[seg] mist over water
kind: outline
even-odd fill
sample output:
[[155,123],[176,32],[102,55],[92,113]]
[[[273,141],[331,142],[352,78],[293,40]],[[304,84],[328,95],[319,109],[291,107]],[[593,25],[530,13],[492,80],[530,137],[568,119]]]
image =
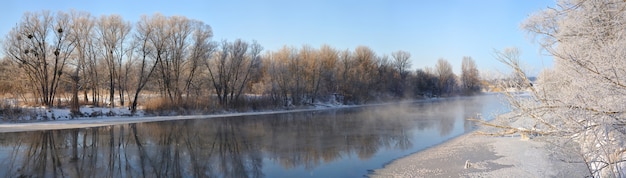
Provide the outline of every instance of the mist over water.
[[464,118],[480,116],[489,117],[509,110],[496,95],[480,95],[482,96],[451,98],[431,101],[306,112],[251,116],[129,124],[92,128],[12,133],[0,133],[0,175],[7,177],[29,176],[42,177],[60,176],[67,177],[251,177],[359,177],[366,174],[368,170],[379,168],[393,160],[437,144],[473,130],[475,126]]

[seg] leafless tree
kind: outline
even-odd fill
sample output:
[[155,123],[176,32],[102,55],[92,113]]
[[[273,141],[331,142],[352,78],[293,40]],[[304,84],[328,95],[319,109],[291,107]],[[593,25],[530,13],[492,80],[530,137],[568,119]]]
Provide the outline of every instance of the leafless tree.
[[478,92],[480,89],[480,75],[475,63],[475,61],[470,57],[466,56],[464,57],[463,57],[461,66],[462,70],[461,77],[462,88],[464,92],[469,94],[471,93]]
[[304,96],[308,101],[306,102],[314,103],[318,96],[317,96],[319,89],[321,70],[322,65],[321,64],[321,60],[318,55],[318,51],[312,47],[307,45],[303,45],[298,54],[300,59],[302,59],[302,64],[304,80],[305,81],[304,88],[304,92],[305,92]]
[[160,72],[161,76],[163,92],[166,94],[170,101],[179,104],[182,99],[182,95],[183,87],[182,89],[183,74],[187,60],[187,52],[188,43],[193,31],[191,20],[181,16],[166,17],[165,29],[169,35],[164,39],[167,44],[164,55],[160,63],[158,68]]
[[25,13],[20,23],[10,31],[5,42],[5,53],[18,63],[19,67],[23,69],[35,88],[37,94],[42,104],[51,107],[53,106],[59,84],[68,60],[74,48],[73,42],[69,39],[67,34],[72,33],[70,28],[71,22],[68,14],[61,12],[57,14],[53,14],[47,11],[32,13]]
[[410,60],[411,54],[408,52],[400,50],[392,53],[393,62],[393,66],[396,71],[398,72],[399,76],[399,80],[396,85],[397,85],[394,90],[399,94],[403,95],[405,91],[405,89],[407,85],[407,78],[409,73],[407,69],[411,67],[411,63]]
[[111,15],[109,16],[101,16],[96,23],[98,34],[100,38],[100,42],[103,47],[103,53],[105,57],[105,62],[107,66],[109,78],[109,100],[111,107],[115,107],[115,89],[118,85],[120,96],[121,105],[124,105],[124,89],[121,89],[122,83],[121,85],[122,78],[121,71],[124,58],[128,50],[125,48],[127,36],[130,32],[131,26],[129,22],[124,21],[122,17],[118,15]]
[[[73,33],[69,35],[71,39],[76,47],[74,54],[76,60],[73,61],[74,66],[75,66],[73,74],[70,74],[73,83],[72,86],[71,111],[75,115],[81,115],[80,109],[80,105],[79,101],[78,96],[80,85],[85,83],[81,83],[81,79],[88,76],[80,76],[86,74],[85,71],[87,67],[87,63],[93,55],[90,55],[90,53],[94,52],[89,50],[89,46],[93,45],[92,41],[94,33],[94,20],[92,16],[87,12],[72,11],[70,14],[72,22],[73,22],[71,28]],[[87,95],[84,96],[87,98]]]
[[[346,85],[352,85],[353,89],[352,92],[360,101],[356,102],[365,102],[371,99],[373,95],[371,92],[375,91],[378,88],[373,88],[370,86],[374,86],[378,73],[377,57],[375,52],[370,48],[366,46],[360,46],[355,49],[353,55],[353,59],[355,63],[355,68],[351,74],[355,77],[356,81],[352,84],[346,83]],[[368,88],[368,90],[363,90],[364,88]]]
[[194,21],[193,43],[191,47],[191,54],[190,54],[187,66],[188,65],[187,76],[184,82],[184,88],[187,97],[190,97],[190,93],[193,88],[198,88],[203,87],[198,85],[193,87],[194,84],[198,83],[196,79],[199,79],[198,74],[202,68],[198,68],[208,59],[210,59],[215,49],[215,44],[211,40],[213,34],[212,29],[210,26],[199,21]]
[[408,74],[407,69],[411,67],[411,63],[410,60],[411,54],[408,52],[400,50],[392,53],[392,56],[394,60],[393,65],[396,70],[399,71],[403,80],[406,79],[406,75]]
[[134,40],[136,44],[134,49],[137,53],[137,67],[135,72],[137,77],[136,81],[136,85],[134,95],[131,106],[131,112],[134,113],[137,111],[137,108],[139,96],[151,77],[159,61],[159,54],[156,54],[160,48],[155,48],[153,41],[151,41],[155,32],[154,31],[159,22],[162,20],[162,16],[157,15],[152,17],[146,16],[142,16],[140,21],[137,23],[136,30],[134,37]]
[[233,42],[223,41],[221,44],[219,51],[217,51],[215,57],[206,63],[208,68],[212,83],[218,96],[219,103],[223,106],[228,106],[229,104],[236,105],[237,101],[240,97],[248,83],[250,78],[259,67],[260,63],[260,59],[259,55],[263,48],[256,41],[251,44],[239,39]]
[[322,45],[319,50],[319,57],[321,61],[320,76],[320,81],[318,84],[319,95],[324,96],[328,96],[337,92],[337,88],[338,84],[337,81],[339,57],[338,55],[339,53],[336,49],[328,45]]
[[295,78],[302,73],[293,73],[289,66],[297,60],[297,55],[294,49],[286,46],[284,47],[274,52],[268,52],[265,58],[268,60],[264,63],[268,66],[266,72],[270,79],[271,84],[268,89],[270,93],[275,93],[276,98],[276,102],[281,103],[285,106],[292,104],[289,101],[290,96],[295,95],[293,88],[295,82]]
[[430,68],[426,68],[424,69],[420,69],[416,70],[415,74],[414,89],[414,94],[417,96],[427,97],[431,97],[436,94],[436,88],[438,80],[436,76]]
[[449,93],[453,92],[454,88],[456,84],[456,77],[454,73],[453,72],[451,64],[446,60],[442,58],[440,58],[437,63],[435,67],[435,73],[438,79],[437,85],[438,91],[438,95],[448,94]]

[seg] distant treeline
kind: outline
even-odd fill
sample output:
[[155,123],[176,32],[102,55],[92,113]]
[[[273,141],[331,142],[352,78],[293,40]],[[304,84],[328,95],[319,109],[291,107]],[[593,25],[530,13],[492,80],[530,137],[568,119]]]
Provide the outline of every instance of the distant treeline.
[[[52,107],[69,104],[74,112],[83,104],[98,105],[107,104],[114,106],[124,105],[135,111],[139,102],[147,102],[146,96],[158,95],[160,102],[147,103],[155,109],[231,109],[236,108],[257,109],[337,102],[345,104],[356,104],[404,98],[414,98],[476,93],[481,89],[477,67],[471,57],[463,57],[461,76],[455,75],[449,62],[441,58],[434,68],[411,70],[411,54],[405,51],[396,51],[389,55],[379,55],[367,46],[359,46],[354,49],[339,50],[328,45],[317,47],[305,45],[301,47],[286,46],[275,51],[265,51],[257,41],[233,40],[214,41],[212,27],[203,22],[182,16],[143,15],[137,23],[128,22],[118,15],[95,17],[86,12],[73,11],[52,13],[47,11],[31,13],[25,13],[21,20],[6,36],[3,47],[5,54],[0,70],[2,91],[26,98],[34,96],[36,104]],[[68,103],[58,98],[70,98]]]

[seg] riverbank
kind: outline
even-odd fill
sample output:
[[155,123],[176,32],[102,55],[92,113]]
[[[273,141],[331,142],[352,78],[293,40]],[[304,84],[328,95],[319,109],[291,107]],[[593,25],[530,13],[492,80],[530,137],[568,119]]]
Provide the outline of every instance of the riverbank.
[[[168,116],[150,116],[146,115],[141,111],[135,115],[131,115],[128,110],[120,107],[116,108],[102,108],[82,107],[81,109],[85,114],[81,117],[72,117],[68,108],[46,108],[42,107],[36,108],[31,108],[35,114],[32,120],[0,121],[0,133],[7,132],[16,132],[42,130],[49,130],[78,128],[95,127],[122,124],[149,122],[177,120],[198,119],[245,116],[305,112],[364,107],[371,107],[398,104],[429,102],[434,102],[449,99],[454,99],[454,97],[448,98],[432,98],[416,100],[406,100],[402,101],[378,103],[358,105],[353,105],[319,104],[308,107],[296,109],[281,109],[265,111],[235,112],[228,112],[209,114],[190,115]],[[97,114],[88,114],[90,113],[99,113]]]
[[47,130],[67,129],[78,128],[95,127],[112,125],[136,123],[179,120],[198,119],[203,119],[223,117],[235,117],[242,116],[261,115],[276,114],[300,112],[320,111],[325,110],[347,108],[371,106],[372,105],[354,105],[352,106],[330,107],[322,108],[302,109],[286,110],[272,111],[254,112],[232,113],[219,114],[197,115],[173,116],[154,116],[150,117],[144,116],[114,117],[108,117],[86,118],[88,117],[74,119],[50,120],[29,122],[17,123],[0,123],[0,133],[7,132],[20,132],[24,131]]
[[541,137],[528,140],[524,140],[517,136],[497,137],[493,136],[479,135],[474,132],[456,138],[441,144],[394,161],[380,169],[376,170],[369,176],[374,178],[383,177],[583,177],[588,174],[587,169],[581,158],[573,153],[564,153],[562,147],[552,143],[551,138]]

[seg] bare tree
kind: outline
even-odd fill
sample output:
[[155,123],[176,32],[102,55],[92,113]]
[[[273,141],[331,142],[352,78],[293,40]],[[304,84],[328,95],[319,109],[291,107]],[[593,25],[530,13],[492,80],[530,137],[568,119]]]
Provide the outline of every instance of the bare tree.
[[432,97],[436,93],[436,89],[437,83],[438,80],[436,76],[430,68],[426,68],[424,69],[420,69],[416,70],[415,74],[414,89],[414,94],[418,96],[428,97]]
[[262,50],[262,48],[256,41],[251,44],[239,39],[231,43],[227,41],[223,41],[219,50],[214,58],[206,63],[206,64],[209,69],[209,73],[219,101],[222,106],[228,106],[229,104],[236,105],[237,101],[247,85],[251,76],[259,68],[260,62],[259,54]]
[[319,88],[321,71],[321,67],[322,67],[320,58],[318,55],[318,51],[312,47],[307,45],[303,45],[298,54],[300,59],[302,59],[302,66],[304,77],[305,85],[304,83],[305,97],[310,100],[307,102],[313,103],[316,101]]
[[135,113],[137,110],[138,101],[140,93],[144,88],[148,82],[152,75],[159,61],[158,54],[157,55],[159,48],[155,47],[151,40],[155,34],[154,33],[155,27],[162,21],[162,16],[156,15],[156,17],[142,16],[140,21],[137,24],[136,32],[134,36],[134,40],[136,44],[135,52],[137,50],[138,65],[136,73],[137,79],[134,95],[130,109],[132,113]]
[[190,97],[190,92],[192,89],[192,87],[202,87],[200,86],[192,86],[195,82],[194,82],[197,77],[197,73],[199,73],[200,67],[206,60],[211,58],[211,56],[215,49],[215,45],[211,40],[213,34],[212,29],[210,26],[199,21],[194,22],[195,25],[193,35],[193,43],[191,49],[191,53],[189,57],[188,64],[187,76],[185,82],[184,89],[186,92],[187,97]]
[[393,62],[393,66],[395,70],[399,73],[399,80],[397,85],[394,90],[399,94],[404,94],[405,88],[407,84],[407,77],[409,73],[408,70],[411,66],[410,60],[411,54],[408,52],[400,50],[392,53]]
[[475,63],[475,61],[470,57],[467,56],[463,57],[461,66],[462,70],[461,77],[462,88],[466,94],[469,94],[477,92],[480,90],[480,75]]
[[[356,81],[350,86],[353,87],[352,92],[360,101],[356,102],[366,102],[375,94],[371,93],[379,89],[377,88],[370,88],[375,84],[378,74],[377,57],[374,51],[370,48],[366,46],[360,46],[354,49],[353,59],[355,63],[355,70],[352,70],[353,73],[350,74],[355,77]],[[364,88],[368,88],[368,90],[363,90]]]
[[321,61],[320,76],[320,82],[318,82],[318,86],[319,94],[323,96],[325,95],[328,96],[337,92],[337,88],[338,84],[337,81],[339,57],[338,55],[339,53],[336,49],[328,45],[322,45],[319,50],[319,56]]
[[411,63],[410,60],[411,54],[408,52],[400,50],[392,53],[392,56],[394,60],[393,65],[395,69],[399,71],[403,80],[405,79],[407,74],[408,74],[407,69],[411,67]]
[[[70,14],[73,22],[71,28],[73,32],[70,37],[76,47],[74,55],[76,59],[74,62],[75,68],[73,74],[70,74],[73,84],[72,86],[71,111],[74,115],[81,115],[78,94],[81,83],[81,78],[85,78],[86,76],[81,76],[81,72],[84,75],[87,65],[87,61],[89,60],[91,51],[89,50],[89,46],[93,45],[92,42],[92,37],[94,34],[94,19],[88,12],[84,12],[72,11]],[[85,93],[85,99],[87,96]]]
[[285,46],[278,51],[272,52],[268,52],[267,57],[266,55],[267,62],[265,62],[268,67],[266,72],[270,79],[269,82],[271,82],[271,87],[269,87],[270,93],[275,93],[277,102],[281,103],[285,106],[292,104],[290,101],[290,97],[296,94],[294,90],[295,79],[299,77],[302,73],[293,73],[292,69],[295,69],[290,67],[293,63],[297,62],[297,55],[296,50],[290,47]]
[[448,94],[452,92],[453,92],[454,88],[456,84],[456,77],[454,73],[453,72],[452,67],[448,61],[442,58],[440,58],[437,63],[435,67],[435,73],[438,79],[437,86],[437,91],[438,95]]
[[166,24],[164,24],[168,34],[167,38],[163,38],[168,45],[165,50],[165,54],[159,64],[159,69],[161,76],[163,92],[166,94],[170,101],[179,104],[182,99],[182,90],[183,72],[186,66],[187,60],[187,48],[189,40],[193,31],[192,21],[183,16],[174,16],[170,17],[167,17]]
[[19,67],[23,69],[35,88],[37,94],[42,104],[49,107],[53,107],[55,98],[60,81],[68,60],[74,48],[72,41],[68,39],[68,33],[71,33],[71,21],[68,14],[63,13],[53,14],[47,11],[32,13],[25,13],[20,24],[9,32],[5,44],[5,53],[18,63]]
[[[130,33],[131,27],[130,22],[125,22],[121,16],[117,15],[112,15],[108,16],[101,16],[97,22],[97,30],[100,38],[100,42],[103,46],[104,53],[109,77],[109,100],[111,107],[115,107],[115,90],[116,86],[115,84],[117,81],[117,86],[121,86],[121,67],[123,58],[127,52],[124,46],[125,44],[126,36]],[[124,105],[123,89],[119,89],[121,105]]]

